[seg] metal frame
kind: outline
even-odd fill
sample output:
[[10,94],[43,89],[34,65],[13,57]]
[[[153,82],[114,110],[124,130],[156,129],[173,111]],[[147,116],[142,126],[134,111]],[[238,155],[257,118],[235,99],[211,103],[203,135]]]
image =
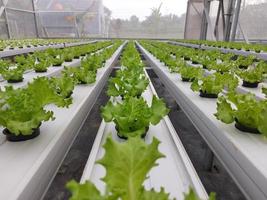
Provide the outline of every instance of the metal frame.
[[[31,0],[32,8],[32,10],[23,9],[17,8],[13,8],[7,5],[9,0],[0,0],[1,1],[3,2],[3,6],[1,6],[0,11],[0,16],[2,16],[3,14],[4,20],[5,24],[6,22],[7,32],[7,36],[9,39],[12,38],[17,37],[13,35],[10,28],[11,26],[11,22],[8,18],[8,14],[7,16],[8,10],[9,10],[27,13],[32,13],[34,16],[35,35],[37,38],[44,37],[49,37],[49,33],[46,29],[46,28],[42,23],[39,12],[40,13],[51,12],[58,13],[62,13],[69,12],[71,11],[51,11],[39,10],[37,5],[38,1],[39,0]],[[72,12],[81,14],[83,13],[87,14],[89,13],[92,15],[97,15],[99,26],[99,30],[97,31],[99,35],[104,36],[104,18],[104,12],[102,8],[101,11],[97,12],[92,12],[88,10],[76,10]],[[83,34],[80,32],[76,16],[73,28],[74,29],[75,37],[80,38]],[[94,1],[90,1],[90,5],[88,6],[89,8]],[[102,1],[99,2],[102,3]]]
[[[215,26],[212,25],[210,15],[209,17],[210,12],[211,2],[215,0],[202,0],[204,6],[203,7],[203,11],[199,39],[205,40],[207,39],[207,33],[209,29],[212,40],[219,40],[219,33],[220,35],[219,25],[220,19],[222,22],[222,28],[223,32],[221,33],[223,36],[223,40],[228,41],[234,41],[235,39],[238,23],[240,11],[241,4],[242,0],[229,0],[228,8],[225,11],[224,4],[224,0],[217,0],[215,1],[219,1],[219,5],[218,7],[216,19]],[[186,19],[186,24],[191,23],[188,21],[189,15],[189,6],[195,7],[193,6],[195,2],[200,3],[200,0],[188,0],[188,3]],[[185,28],[185,37],[186,39],[186,34],[188,30]],[[197,39],[199,38],[191,38],[193,39]]]

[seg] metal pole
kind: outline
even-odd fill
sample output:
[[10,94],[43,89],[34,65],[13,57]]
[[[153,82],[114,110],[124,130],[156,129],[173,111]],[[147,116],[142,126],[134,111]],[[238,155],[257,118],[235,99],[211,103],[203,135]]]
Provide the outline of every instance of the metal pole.
[[10,38],[11,40],[11,33],[8,21],[8,16],[7,15],[6,8],[4,8],[5,17],[6,21],[7,31],[9,40]]
[[187,27],[189,26],[187,26],[189,14],[190,0],[188,0],[187,5],[187,10],[186,15],[185,26],[184,35],[184,39],[188,39],[187,36]]
[[235,4],[235,0],[230,0],[229,2],[228,9],[226,15],[226,23],[225,36],[224,40],[227,41],[231,40],[230,39],[231,30],[232,26],[232,21],[233,9]]
[[[204,6],[202,18],[201,32],[200,39],[205,40],[207,39],[207,36],[208,26],[210,26],[211,31],[212,32],[212,28],[211,25],[212,27],[209,15],[210,9],[210,0],[204,0]],[[211,33],[212,40],[213,39],[214,39],[213,33],[212,33]]]
[[241,0],[237,0],[237,1],[234,13],[234,17],[232,26],[231,41],[234,41],[235,39],[237,28],[239,17],[241,5]]
[[8,2],[8,0],[2,0],[3,7],[3,11],[5,18],[4,16],[6,25],[7,33],[7,37],[10,39],[11,38],[9,26],[8,21],[6,9],[6,6]]
[[33,9],[34,15],[34,20],[36,32],[37,39],[38,38],[40,37],[39,32],[38,24],[37,19],[37,13],[36,9],[35,2],[36,1],[32,0]]

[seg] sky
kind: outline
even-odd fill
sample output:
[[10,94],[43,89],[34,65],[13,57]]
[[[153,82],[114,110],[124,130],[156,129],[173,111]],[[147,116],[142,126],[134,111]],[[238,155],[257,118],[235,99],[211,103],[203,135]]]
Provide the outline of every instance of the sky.
[[182,14],[186,12],[187,4],[187,0],[103,0],[103,4],[112,11],[112,17],[114,18],[129,19],[132,15],[136,15],[139,19],[144,20],[146,16],[149,16],[151,12],[151,8],[158,7],[162,2],[162,8],[161,10],[163,14],[171,14],[169,13],[175,14],[180,16]]

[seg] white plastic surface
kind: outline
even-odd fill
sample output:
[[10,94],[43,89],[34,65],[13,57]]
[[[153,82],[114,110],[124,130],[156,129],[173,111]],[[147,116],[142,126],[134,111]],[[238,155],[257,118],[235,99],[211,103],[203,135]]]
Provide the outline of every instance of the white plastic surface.
[[[160,187],[164,187],[166,192],[170,193],[170,197],[174,197],[178,200],[184,199],[184,193],[188,192],[190,186],[195,190],[201,199],[207,199],[207,195],[205,190],[179,138],[168,117],[165,117],[158,125],[154,126],[151,125],[145,139],[146,143],[151,143],[153,137],[158,138],[161,142],[159,146],[159,151],[163,153],[166,157],[162,158],[157,161],[159,165],[153,168],[150,172],[147,179],[144,184],[147,189],[155,188],[159,192]],[[100,165],[94,162],[103,157],[104,153],[102,146],[105,142],[106,137],[111,133],[114,140],[121,142],[124,142],[117,137],[114,123],[105,123],[103,120],[102,122],[92,149],[81,180],[82,183],[89,180],[96,184],[97,188],[104,192],[105,190],[105,183],[99,179],[105,177],[105,169]],[[142,96],[151,104],[153,94],[156,94],[151,82],[149,86]]]
[[61,48],[74,46],[78,46],[84,44],[88,44],[97,42],[94,40],[92,41],[81,42],[75,43],[64,43],[58,44],[48,45],[33,47],[26,47],[19,49],[21,48],[16,48],[12,50],[8,50],[0,51],[0,58],[12,56],[28,53],[37,51],[41,51],[50,48]]
[[214,113],[216,113],[216,99],[201,98],[198,94],[193,92],[190,88],[190,83],[182,82],[179,74],[169,72],[168,68],[166,67],[146,50],[142,47],[140,47],[145,56],[154,68],[155,71],[181,107],[193,123],[199,132],[222,163],[236,182],[248,199],[255,200],[267,200],[267,161],[266,157],[267,151],[267,140],[260,135],[256,135],[239,131],[234,126],[234,124],[228,125],[221,122],[215,118]]
[[[33,81],[33,79],[38,77],[42,77],[46,76],[47,77],[51,77],[55,76],[60,75],[60,73],[64,68],[65,67],[76,67],[80,66],[82,57],[81,59],[81,57],[78,59],[73,59],[73,61],[71,62],[65,62],[60,66],[51,66],[47,68],[47,72],[41,73],[36,73],[34,70],[30,70],[25,73],[24,72],[23,79],[24,77],[23,82],[13,83],[9,83],[6,81],[0,81],[0,88],[3,89],[4,89],[5,86],[12,86],[15,88],[25,87],[29,82]],[[113,46],[114,45],[110,45],[110,46],[103,48],[97,51],[98,52],[100,52],[107,48],[109,48]],[[94,54],[93,52],[92,55]]]
[[215,47],[203,45],[200,45],[187,43],[171,41],[166,41],[171,44],[183,46],[187,47],[203,49],[208,50],[219,50],[223,53],[233,53],[237,55],[241,55],[245,56],[254,55],[259,58],[265,60],[267,60],[267,53],[265,52],[257,53],[253,51],[249,51],[233,49],[230,49]]

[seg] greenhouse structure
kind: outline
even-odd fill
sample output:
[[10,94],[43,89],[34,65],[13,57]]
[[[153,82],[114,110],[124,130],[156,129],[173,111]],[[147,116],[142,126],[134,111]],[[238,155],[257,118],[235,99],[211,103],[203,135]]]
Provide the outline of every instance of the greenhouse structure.
[[222,200],[267,200],[267,0],[75,0],[0,0],[0,200]]

